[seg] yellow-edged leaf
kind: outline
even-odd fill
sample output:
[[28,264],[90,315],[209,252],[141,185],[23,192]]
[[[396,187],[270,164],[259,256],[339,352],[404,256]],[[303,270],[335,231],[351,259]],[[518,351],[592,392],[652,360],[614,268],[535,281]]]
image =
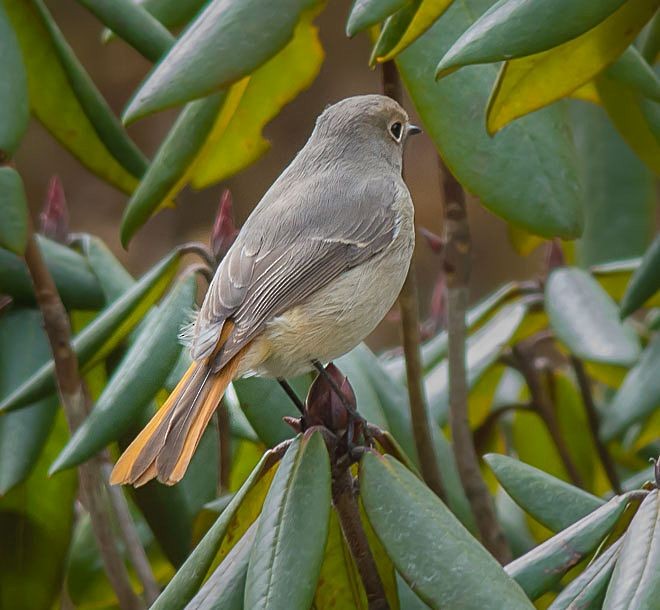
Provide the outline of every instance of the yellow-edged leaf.
[[523,229],[513,224],[507,224],[507,230],[509,241],[516,252],[523,256],[527,256],[530,254],[537,248],[546,242],[546,240]]
[[32,112],[53,136],[86,167],[95,174],[125,192],[131,193],[137,184],[136,178],[123,168],[102,143],[72,89],[65,71],[60,62],[53,42],[38,12],[31,2],[23,0],[5,0],[5,7],[19,42],[28,78],[29,97]]
[[375,59],[379,62],[384,62],[392,59],[406,48],[431,27],[436,20],[440,17],[451,4],[454,0],[422,0],[421,4],[401,37],[394,47],[387,52],[384,56],[380,56]]
[[601,104],[602,102],[595,83],[593,80],[586,83],[571,93],[569,97],[596,104]]
[[231,176],[256,160],[269,149],[269,143],[262,135],[262,128],[278,114],[282,107],[294,99],[299,93],[310,85],[318,73],[323,59],[323,51],[318,35],[318,30],[311,22],[315,13],[308,13],[297,26],[292,40],[285,48],[245,79],[232,87],[235,108],[221,114],[192,171],[192,185],[196,188],[202,188]]
[[610,64],[631,44],[643,27],[652,17],[658,7],[658,0],[630,0],[597,26],[573,40],[546,51],[506,62],[503,66],[495,85],[487,109],[487,130],[493,135],[513,120],[543,107],[571,93],[586,83]]

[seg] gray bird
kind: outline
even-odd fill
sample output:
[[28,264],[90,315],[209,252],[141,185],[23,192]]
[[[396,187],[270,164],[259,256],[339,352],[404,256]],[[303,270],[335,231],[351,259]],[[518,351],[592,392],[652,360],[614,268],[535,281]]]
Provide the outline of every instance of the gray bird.
[[398,103],[382,95],[367,95],[348,98],[328,107],[318,118],[309,140],[256,206],[218,268],[189,335],[193,363],[157,414],[121,456],[113,471],[110,482],[141,485],[156,477],[166,485],[180,481],[211,417],[231,380],[249,374],[283,379],[312,370],[314,361],[329,362],[350,351],[376,327],[396,300],[406,276],[414,246],[413,203],[402,177],[403,148],[408,136],[419,132]]

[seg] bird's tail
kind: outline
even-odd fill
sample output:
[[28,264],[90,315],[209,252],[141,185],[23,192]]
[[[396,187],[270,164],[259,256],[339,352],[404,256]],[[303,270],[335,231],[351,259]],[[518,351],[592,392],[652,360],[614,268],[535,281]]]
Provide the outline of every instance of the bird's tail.
[[125,451],[115,465],[110,478],[111,484],[131,484],[139,487],[154,478],[170,486],[181,480],[196,449],[210,419],[230,383],[236,374],[241,358],[240,352],[218,372],[214,372],[206,362],[193,362],[161,408]]

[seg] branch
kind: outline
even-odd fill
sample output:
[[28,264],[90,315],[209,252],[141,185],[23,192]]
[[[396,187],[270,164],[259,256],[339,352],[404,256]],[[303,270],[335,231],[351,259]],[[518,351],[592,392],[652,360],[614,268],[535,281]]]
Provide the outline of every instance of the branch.
[[[406,373],[412,428],[422,477],[431,490],[441,499],[445,499],[444,487],[433,444],[430,429],[431,423],[429,419],[423,384],[423,373],[420,350],[419,310],[414,255],[408,273],[399,297],[399,305],[401,316],[401,330],[406,369]],[[382,80],[384,94],[401,103],[403,98],[401,84],[395,64],[390,61],[383,64]]]
[[524,351],[520,345],[516,345],[512,349],[513,358],[508,362],[522,374],[529,389],[532,405],[545,424],[569,477],[573,484],[584,489],[584,481],[571,456],[567,445],[559,427],[552,401],[547,396],[537,370],[534,364],[532,355]]
[[482,476],[468,417],[468,390],[466,368],[466,343],[467,335],[465,319],[468,301],[468,285],[471,263],[470,259],[471,245],[464,190],[439,159],[443,180],[445,228],[445,245],[443,265],[447,286],[449,396],[452,445],[460,477],[477,523],[483,544],[502,565],[508,563],[512,556],[502,529],[497,519],[493,501]]
[[591,435],[598,454],[604,469],[612,487],[612,490],[617,494],[623,493],[620,480],[616,471],[615,464],[605,445],[601,440],[599,436],[599,415],[593,399],[590,382],[581,360],[572,354],[570,360],[575,373],[587,416]]
[[[71,332],[69,320],[52,278],[45,264],[31,228],[25,254],[25,260],[34,285],[36,299],[44,320],[44,325],[50,344],[54,359],[57,384],[65,414],[71,432],[75,431],[84,419],[86,398],[78,369],[77,358],[71,347],[70,340]],[[105,486],[99,471],[97,459],[79,466],[80,497],[90,515],[93,532],[110,582],[123,610],[139,610],[145,606],[131,588],[127,571],[113,538],[111,520],[104,497]]]
[[379,574],[362,525],[358,507],[353,488],[354,479],[347,468],[340,468],[337,472],[333,473],[332,488],[333,503],[337,512],[344,538],[348,545],[352,556],[355,562],[366,592],[369,610],[389,610],[390,606],[387,601],[382,581]]
[[480,454],[487,442],[491,434],[502,416],[512,411],[529,411],[533,409],[532,405],[521,403],[511,403],[499,407],[495,410],[490,412],[481,424],[474,430],[473,435],[476,451]]

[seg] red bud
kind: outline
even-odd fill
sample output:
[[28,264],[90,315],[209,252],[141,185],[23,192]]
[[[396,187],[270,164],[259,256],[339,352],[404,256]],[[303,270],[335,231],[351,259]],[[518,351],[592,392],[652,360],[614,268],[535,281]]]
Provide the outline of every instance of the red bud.
[[565,262],[565,258],[560,240],[554,239],[548,243],[546,254],[546,268],[548,273],[558,267],[564,266]]
[[67,243],[69,234],[69,215],[65,196],[61,182],[58,176],[54,174],[50,181],[47,196],[42,213],[40,215],[40,233],[53,240],[62,243]]
[[418,230],[420,234],[424,237],[427,243],[433,252],[437,254],[441,253],[444,247],[444,242],[442,238],[436,234],[429,230],[424,227],[420,226]]
[[238,233],[233,220],[233,205],[231,193],[229,189],[225,189],[221,195],[219,207],[215,220],[211,240],[211,249],[217,261],[219,261],[224,257],[235,240]]

